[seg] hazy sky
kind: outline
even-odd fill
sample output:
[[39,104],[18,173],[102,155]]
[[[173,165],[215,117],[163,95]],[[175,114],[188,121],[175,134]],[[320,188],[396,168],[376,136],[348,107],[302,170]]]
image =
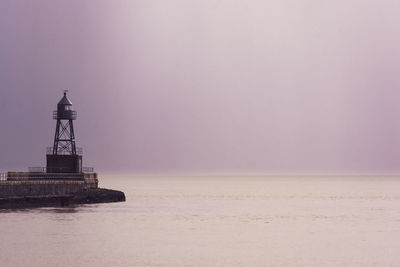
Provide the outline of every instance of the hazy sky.
[[45,166],[45,148],[53,143],[55,124],[51,116],[66,87],[79,116],[75,124],[78,145],[84,148],[84,164],[106,172],[171,173],[307,173],[311,172],[356,173],[400,173],[400,27],[400,0],[367,1],[363,0],[178,0],[106,1],[0,0],[0,170],[24,170],[29,166]]

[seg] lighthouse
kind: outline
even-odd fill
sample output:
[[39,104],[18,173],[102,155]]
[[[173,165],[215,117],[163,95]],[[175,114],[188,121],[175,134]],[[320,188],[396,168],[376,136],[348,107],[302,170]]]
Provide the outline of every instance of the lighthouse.
[[125,196],[123,192],[119,191],[98,188],[98,180],[97,175],[91,167],[82,167],[82,150],[76,146],[74,127],[73,123],[77,117],[77,113],[73,108],[72,103],[67,96],[67,91],[64,91],[64,95],[58,103],[57,108],[53,113],[53,119],[56,120],[56,125],[53,146],[48,148],[46,157],[47,159],[46,167],[29,167],[28,172],[20,171],[10,171],[6,173],[0,173],[0,209],[7,208],[17,208],[49,206],[65,206],[71,204],[77,204],[100,203],[125,201]]
[[65,90],[62,99],[58,102],[56,111],[53,111],[53,119],[56,120],[56,126],[54,138],[53,147],[48,148],[46,157],[47,159],[47,164],[46,169],[48,173],[82,173],[82,150],[76,147],[74,128],[73,121],[77,119],[77,113],[73,108],[72,103],[67,96],[67,90]]

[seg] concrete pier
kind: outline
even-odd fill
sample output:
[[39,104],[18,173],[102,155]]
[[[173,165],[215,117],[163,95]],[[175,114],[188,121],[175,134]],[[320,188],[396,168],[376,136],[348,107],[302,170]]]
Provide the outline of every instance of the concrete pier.
[[63,206],[75,204],[99,203],[125,201],[125,196],[123,192],[112,190],[98,188],[98,181],[96,173],[51,173],[29,172],[8,172],[7,175],[2,175],[4,179],[0,180],[0,209],[24,208],[48,206]]

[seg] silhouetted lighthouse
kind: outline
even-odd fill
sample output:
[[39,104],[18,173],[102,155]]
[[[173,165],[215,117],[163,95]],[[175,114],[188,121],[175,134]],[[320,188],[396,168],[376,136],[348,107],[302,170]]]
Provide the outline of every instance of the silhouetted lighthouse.
[[46,169],[48,173],[78,173],[82,172],[82,160],[81,149],[77,149],[75,141],[73,122],[77,117],[77,112],[73,110],[72,103],[67,96],[67,90],[64,91],[64,95],[57,105],[57,110],[53,112],[53,119],[57,120],[53,147],[48,149],[47,154],[47,167]]
[[72,107],[72,103],[66,95],[67,91],[64,91],[64,96],[60,101],[57,106],[57,110],[53,112],[53,119],[57,120],[56,129],[52,154],[55,155],[64,155],[62,154],[76,155],[76,148],[74,132],[73,124],[73,120],[76,120],[77,114]]
[[63,206],[71,204],[78,204],[99,203],[125,201],[125,196],[123,192],[112,190],[98,188],[98,180],[97,175],[91,167],[82,167],[82,150],[76,147],[73,121],[76,120],[77,114],[72,107],[72,103],[67,96],[67,91],[64,91],[64,95],[57,105],[57,110],[53,112],[53,117],[56,121],[56,127],[53,146],[48,148],[46,157],[47,161],[46,168],[42,167],[30,167],[28,172],[14,171],[4,173],[0,173],[0,209],[5,208],[18,208],[42,206]]

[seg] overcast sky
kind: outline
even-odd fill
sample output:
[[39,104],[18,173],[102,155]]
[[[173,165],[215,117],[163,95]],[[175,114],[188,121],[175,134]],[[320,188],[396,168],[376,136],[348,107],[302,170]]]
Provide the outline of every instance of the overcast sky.
[[78,119],[75,123],[77,142],[84,150],[84,164],[105,172],[164,173],[400,173],[400,167],[400,15],[400,0],[367,1],[363,0],[198,0],[85,1],[0,0],[0,170],[25,170],[29,166],[45,166],[45,148],[53,143],[55,124],[51,115],[66,88],[70,89],[69,96],[78,112]]

